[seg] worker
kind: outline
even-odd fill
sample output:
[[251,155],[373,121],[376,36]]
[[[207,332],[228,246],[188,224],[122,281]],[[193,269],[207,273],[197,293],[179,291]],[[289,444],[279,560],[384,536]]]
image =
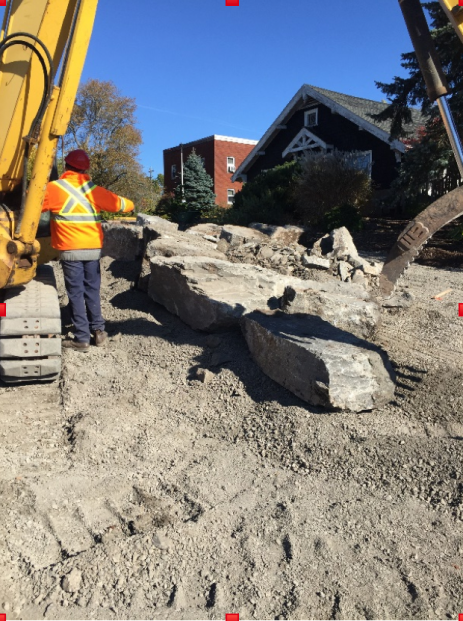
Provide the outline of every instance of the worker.
[[42,212],[50,211],[52,247],[60,251],[60,259],[63,270],[66,291],[68,295],[72,321],[75,329],[74,338],[62,340],[63,346],[82,352],[88,352],[92,335],[96,346],[104,345],[108,335],[105,329],[105,322],[101,312],[100,289],[101,280],[100,261],[103,238],[100,211],[123,213],[131,212],[134,208],[133,202],[94,184],[89,176],[90,158],[84,150],[78,149],[69,152],[65,158],[65,171],[58,180],[48,183]]

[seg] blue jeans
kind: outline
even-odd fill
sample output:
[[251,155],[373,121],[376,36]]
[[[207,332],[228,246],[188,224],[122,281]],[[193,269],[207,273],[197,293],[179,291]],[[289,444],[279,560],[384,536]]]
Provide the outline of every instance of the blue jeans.
[[91,331],[104,330],[105,323],[101,313],[100,290],[101,279],[100,264],[99,259],[90,261],[61,261],[64,274],[65,286],[69,300],[71,313],[71,318],[75,328],[75,341],[90,343]]

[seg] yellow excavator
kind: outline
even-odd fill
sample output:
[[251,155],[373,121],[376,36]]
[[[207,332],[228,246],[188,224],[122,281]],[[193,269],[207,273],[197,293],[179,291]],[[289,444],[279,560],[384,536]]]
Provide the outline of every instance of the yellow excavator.
[[[52,269],[44,264],[54,257],[47,226],[40,227],[42,202],[54,163],[58,140],[66,133],[74,104],[95,18],[97,0],[7,0],[0,40],[0,302],[6,304],[6,316],[0,318],[0,378],[9,382],[56,379],[61,369],[61,324],[59,306]],[[30,172],[30,157],[33,150],[35,158]]]
[[[46,186],[53,168],[58,141],[66,132],[76,96],[95,17],[97,0],[7,0],[0,38],[0,302],[6,304],[6,316],[0,318],[0,377],[7,382],[54,380],[60,374],[61,328],[60,312],[52,268],[44,264],[54,257],[46,227],[42,231],[41,210]],[[381,291],[385,297],[390,296],[399,277],[434,232],[463,213],[463,189],[457,189],[436,201],[407,226],[388,256],[380,278]],[[398,0],[432,101],[437,101],[463,178],[463,150],[445,98],[448,88],[434,48],[420,0]],[[463,42],[463,9],[457,0],[440,0],[441,5]],[[31,152],[35,155],[31,171]]]

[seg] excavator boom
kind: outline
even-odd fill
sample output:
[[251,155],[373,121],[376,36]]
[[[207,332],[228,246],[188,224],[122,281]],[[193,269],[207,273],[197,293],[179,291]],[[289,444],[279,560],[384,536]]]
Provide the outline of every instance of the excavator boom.
[[[436,231],[463,214],[463,188],[457,188],[433,203],[408,224],[389,253],[380,276],[380,290],[383,297],[390,297],[399,279],[410,264],[418,255],[420,250]],[[447,81],[432,40],[420,0],[399,0],[400,5],[426,85],[429,98],[437,102],[462,179],[463,177],[463,146],[446,99],[448,92]],[[459,6],[458,0],[440,0],[440,4],[449,18],[458,35],[463,43],[463,6]]]

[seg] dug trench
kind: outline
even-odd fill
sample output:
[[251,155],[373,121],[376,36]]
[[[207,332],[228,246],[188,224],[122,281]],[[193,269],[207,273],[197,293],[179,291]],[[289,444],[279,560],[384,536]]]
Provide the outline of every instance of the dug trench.
[[[0,559],[0,610],[10,619],[223,619],[226,612],[238,612],[243,619],[350,619],[455,618],[463,609],[463,497],[461,451],[463,435],[463,344],[456,303],[463,299],[462,270],[412,265],[402,283],[416,296],[411,308],[385,310],[377,340],[386,350],[398,376],[394,400],[370,412],[330,412],[310,406],[267,377],[253,361],[239,330],[210,335],[194,330],[134,287],[140,265],[104,258],[102,298],[110,339],[105,348],[92,347],[88,354],[66,350],[61,383],[0,388]],[[55,266],[63,308],[66,303],[59,266]],[[430,298],[447,287],[454,291],[440,302]],[[195,371],[206,368],[201,381]]]

